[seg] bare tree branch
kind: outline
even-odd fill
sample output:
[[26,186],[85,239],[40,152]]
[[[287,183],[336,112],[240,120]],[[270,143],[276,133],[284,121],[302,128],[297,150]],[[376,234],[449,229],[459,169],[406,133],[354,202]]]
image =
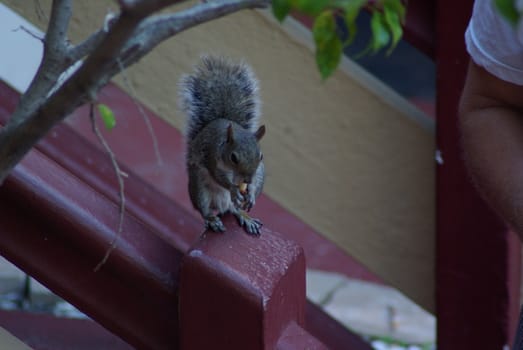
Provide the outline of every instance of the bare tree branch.
[[51,14],[47,31],[43,41],[44,45],[43,57],[39,68],[36,74],[27,90],[22,96],[11,118],[12,122],[17,122],[23,117],[31,115],[39,105],[43,103],[47,94],[51,89],[60,75],[67,67],[65,62],[67,37],[67,30],[72,13],[71,0],[54,0],[52,4]]
[[[204,22],[247,8],[261,7],[268,4],[270,0],[223,0],[205,3],[171,15],[159,15],[150,19],[143,20],[155,12],[182,0],[120,0],[121,11],[106,35],[101,38],[99,44],[91,50],[86,46],[87,57],[78,70],[74,73],[55,91],[48,98],[45,93],[35,94],[31,92],[31,97],[35,102],[26,102],[23,112],[17,109],[4,128],[0,129],[0,183],[1,185],[11,170],[23,157],[50,129],[83,103],[93,100],[98,90],[120,71],[119,60],[125,68],[136,62],[162,41],[182,31]],[[56,81],[57,76],[47,76],[42,64],[36,76],[46,83],[54,78],[53,85]],[[64,39],[65,35],[60,29],[68,26],[59,24],[49,37]],[[54,16],[68,23],[67,10],[60,12],[57,8]],[[69,3],[70,0],[55,0],[54,5],[60,3]]]
[[97,31],[91,35],[81,43],[74,47],[70,48],[69,53],[69,58],[70,62],[75,62],[81,59],[91,53],[103,40],[106,37],[107,33],[105,30],[102,29]]
[[72,12],[72,5],[71,0],[54,0],[52,4],[51,13],[49,24],[46,34],[44,49],[44,55],[51,57],[63,56],[67,46],[67,32]]
[[159,15],[146,19],[137,28],[135,34],[126,44],[112,64],[103,79],[99,81],[99,87],[104,86],[115,75],[120,72],[119,60],[125,68],[137,62],[163,41],[184,31],[200,24],[216,19],[243,9],[264,7],[270,3],[270,0],[223,0],[199,4],[186,10],[171,14]]
[[[118,57],[115,61],[109,73],[109,79],[120,71],[118,61],[122,62],[124,67],[134,64],[156,46],[165,40],[183,31],[191,28],[199,24],[248,8],[260,8],[268,6],[270,0],[225,0],[210,2],[200,4],[186,10],[175,13],[155,16],[145,20],[139,25],[134,36],[124,47]],[[91,53],[106,34],[103,29],[100,29],[83,42],[70,51],[75,60],[79,59]],[[105,80],[102,85],[107,84]]]
[[81,59],[91,53],[103,40],[109,31],[110,27],[114,24],[116,17],[115,13],[109,12],[106,16],[103,27],[89,36],[89,37],[82,42],[76,46],[70,48],[68,57],[71,62],[75,62]]
[[120,5],[121,9],[130,15],[138,16],[139,17],[144,18],[150,14],[166,7],[182,1],[164,0],[118,0]]
[[199,24],[248,8],[259,8],[267,6],[271,1],[266,0],[225,0],[221,1],[217,1],[202,3],[186,10],[174,14],[160,15],[154,17],[146,21],[143,25],[138,28],[137,39],[142,35],[144,36],[143,41],[147,43],[147,47],[154,47],[164,40]]

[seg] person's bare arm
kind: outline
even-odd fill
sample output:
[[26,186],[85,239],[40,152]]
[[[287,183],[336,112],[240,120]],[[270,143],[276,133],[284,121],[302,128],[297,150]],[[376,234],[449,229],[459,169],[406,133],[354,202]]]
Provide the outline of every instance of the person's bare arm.
[[487,201],[517,232],[523,239],[523,86],[516,85],[503,81],[472,62],[469,65],[467,77],[460,105],[459,120],[462,136],[462,143],[466,165],[476,186]]

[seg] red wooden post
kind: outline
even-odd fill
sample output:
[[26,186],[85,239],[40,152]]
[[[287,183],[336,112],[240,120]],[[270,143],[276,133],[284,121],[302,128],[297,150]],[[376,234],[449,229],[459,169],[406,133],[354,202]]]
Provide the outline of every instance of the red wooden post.
[[325,347],[303,330],[305,323],[305,260],[302,248],[276,233],[264,229],[260,237],[249,236],[239,228],[235,221],[229,217],[224,221],[228,229],[223,235],[207,231],[184,258],[180,274],[180,284],[179,297],[181,349],[189,349],[193,350],[217,348],[224,349],[274,349],[282,333],[287,329],[288,332],[280,344],[285,349],[289,336],[295,348],[302,348],[300,344],[307,344],[307,348],[318,349]]
[[473,188],[466,173],[459,144],[459,132],[457,126],[457,109],[468,62],[464,41],[464,33],[471,11],[472,1],[438,0],[437,5],[437,42],[436,53],[437,75],[437,146],[441,153],[444,162],[437,167],[437,284],[438,349],[502,349],[506,345],[511,345],[518,308],[519,294],[520,245],[515,237],[487,206]]

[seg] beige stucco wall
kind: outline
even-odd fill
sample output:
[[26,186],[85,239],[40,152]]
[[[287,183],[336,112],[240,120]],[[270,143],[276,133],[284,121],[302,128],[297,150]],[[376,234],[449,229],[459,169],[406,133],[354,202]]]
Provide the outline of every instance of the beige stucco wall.
[[[264,116],[268,131],[262,143],[268,172],[266,193],[362,262],[379,275],[429,310],[434,310],[434,235],[435,229],[434,206],[434,138],[432,133],[405,114],[405,109],[389,101],[399,101],[383,88],[378,93],[357,78],[340,70],[324,83],[320,81],[311,51],[296,37],[258,12],[245,11],[187,31],[163,44],[136,66],[129,70],[128,75],[142,102],[177,127],[183,127],[183,117],[176,112],[176,83],[182,72],[187,72],[201,54],[211,52],[244,59],[252,65],[260,80]],[[71,38],[76,41],[101,24],[107,9],[116,6],[111,2],[75,1],[76,15],[72,22]],[[4,2],[37,24],[44,25],[36,19],[32,1],[9,0]],[[46,10],[50,1],[41,1]]]

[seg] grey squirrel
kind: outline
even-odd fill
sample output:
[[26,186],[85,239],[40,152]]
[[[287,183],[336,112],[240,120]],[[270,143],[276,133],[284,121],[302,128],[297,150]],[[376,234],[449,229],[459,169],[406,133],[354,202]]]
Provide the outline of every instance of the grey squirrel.
[[253,206],[263,187],[265,175],[262,153],[258,144],[265,133],[265,125],[258,127],[260,105],[257,80],[250,67],[243,63],[234,63],[222,57],[207,56],[202,58],[192,74],[183,76],[179,85],[180,105],[187,117],[187,146],[186,163],[189,180],[189,193],[192,204],[201,214],[205,222],[205,227],[217,232],[224,232],[225,228],[219,216],[228,212],[232,213],[249,234],[259,235],[262,224],[260,220],[250,217],[247,213]]

